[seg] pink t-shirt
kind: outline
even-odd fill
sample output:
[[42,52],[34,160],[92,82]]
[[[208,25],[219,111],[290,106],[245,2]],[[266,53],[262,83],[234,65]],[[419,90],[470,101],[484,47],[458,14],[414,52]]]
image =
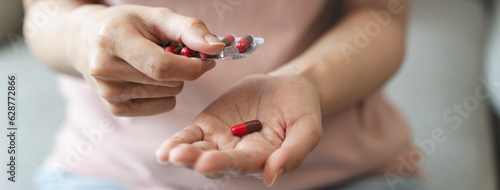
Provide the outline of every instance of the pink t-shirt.
[[[180,14],[201,18],[213,33],[223,35],[231,33],[240,36],[250,33],[265,39],[265,44],[247,58],[236,61],[219,61],[216,67],[194,82],[186,82],[183,92],[177,96],[177,106],[173,111],[153,116],[128,118],[114,117],[106,108],[102,101],[85,81],[64,75],[58,77],[61,91],[66,100],[66,119],[55,140],[54,150],[46,162],[48,166],[65,169],[80,174],[93,176],[113,181],[133,189],[240,189],[261,189],[265,187],[262,180],[251,177],[247,177],[212,180],[196,174],[188,169],[169,165],[165,166],[157,164],[154,153],[156,148],[165,140],[189,124],[196,115],[237,81],[248,75],[267,73],[277,68],[297,56],[329,28],[335,24],[339,7],[337,1],[270,0],[220,0],[206,1],[186,0],[182,1],[168,0],[106,0],[107,5],[134,4],[170,8]],[[367,173],[382,172],[394,162],[398,156],[411,149],[410,137],[408,127],[400,115],[384,98],[380,90],[358,103],[335,113],[323,117],[324,134],[317,148],[312,151],[301,167],[291,174],[281,178],[271,189],[307,189],[326,185]]]

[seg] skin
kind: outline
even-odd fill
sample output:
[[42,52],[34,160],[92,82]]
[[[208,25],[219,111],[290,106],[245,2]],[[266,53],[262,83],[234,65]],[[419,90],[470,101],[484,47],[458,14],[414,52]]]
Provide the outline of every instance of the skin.
[[[356,35],[354,28],[364,29],[367,23],[375,20],[370,11],[386,10],[394,0],[348,0],[346,4],[345,14],[339,23],[327,32],[305,52],[287,64],[268,74],[249,76],[236,83],[234,87],[213,102],[194,119],[192,124],[165,141],[156,151],[158,162],[186,166],[203,175],[214,178],[225,176],[242,176],[249,175],[262,177],[265,184],[269,186],[282,176],[297,169],[311,150],[318,144],[322,134],[321,117],[356,103],[382,87],[385,82],[396,72],[404,57],[406,24],[409,1],[401,0],[400,12],[391,15],[391,22],[376,35],[370,38],[371,42],[358,52],[346,57],[339,44],[344,42],[353,46]],[[123,6],[107,7],[100,5],[91,5],[92,1],[65,0],[62,13],[54,17],[48,26],[41,29],[28,43],[35,54],[48,66],[58,71],[84,78],[102,98],[112,113],[119,116],[132,116],[151,115],[171,110],[175,105],[175,95],[182,90],[182,81],[194,80],[215,66],[215,62],[204,61],[167,54],[156,44],[168,41],[183,42],[192,49],[211,54],[219,52],[222,47],[219,40],[209,44],[204,36],[211,33],[200,20],[179,15],[166,8],[154,8],[138,6]],[[235,138],[229,131],[232,125],[259,118],[263,125],[262,131]],[[43,0],[24,0],[28,19],[33,19],[30,13],[36,12]],[[133,93],[134,88],[148,88],[139,95]],[[154,104],[169,105],[159,109]]]
[[[113,114],[119,116],[147,116],[169,111],[175,107],[175,96],[181,92],[183,85],[183,81],[193,81],[215,66],[215,61],[203,61],[198,59],[179,56],[167,53],[158,45],[169,41],[182,42],[193,49],[210,54],[215,54],[221,51],[224,44],[210,33],[201,20],[180,15],[166,8],[154,8],[129,5],[110,7],[102,5],[92,5],[90,1],[60,0],[58,5],[61,12],[51,18],[47,26],[40,27],[37,33],[28,40],[28,44],[32,52],[44,63],[55,70],[85,79],[93,88]],[[41,5],[45,1],[25,1],[25,9],[27,10],[26,21],[36,22],[35,13],[43,10]]]

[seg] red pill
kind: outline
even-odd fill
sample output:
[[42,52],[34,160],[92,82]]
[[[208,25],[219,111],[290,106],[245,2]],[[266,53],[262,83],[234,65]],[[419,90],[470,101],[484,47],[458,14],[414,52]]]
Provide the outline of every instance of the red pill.
[[199,51],[199,56],[202,58],[208,58],[213,56],[208,54],[207,54],[200,52]]
[[174,45],[166,47],[163,49],[167,52],[174,53],[174,54],[178,54],[182,47],[180,46],[175,46]]
[[249,35],[247,35],[245,36],[236,43],[236,48],[240,51],[238,52],[243,53],[250,45],[251,44],[253,43],[253,36]]
[[234,35],[230,35],[232,34],[228,35],[221,40],[221,41],[225,43],[225,46],[230,46],[234,43],[235,39]]
[[241,136],[245,134],[252,133],[261,130],[262,126],[261,122],[258,120],[253,120],[240,124],[236,125],[231,128],[231,131],[234,136]]
[[185,47],[183,48],[182,49],[180,54],[183,56],[189,57],[193,57],[192,56],[194,52],[190,49],[191,48]]

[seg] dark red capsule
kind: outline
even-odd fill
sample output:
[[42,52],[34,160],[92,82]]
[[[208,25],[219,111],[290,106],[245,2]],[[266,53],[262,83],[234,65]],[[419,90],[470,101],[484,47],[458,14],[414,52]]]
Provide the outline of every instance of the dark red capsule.
[[231,35],[228,35],[221,40],[224,44],[225,42],[225,46],[231,46],[235,41],[235,36],[230,34]]
[[241,136],[246,134],[255,132],[261,130],[262,126],[261,122],[258,120],[253,120],[240,124],[236,125],[231,128],[231,131],[234,136]]
[[178,54],[182,47],[180,46],[175,46],[174,45],[166,47],[163,49],[167,52],[174,53],[174,54]]
[[249,35],[247,35],[245,36],[236,43],[236,48],[240,51],[238,52],[243,53],[250,45],[251,44],[253,43],[253,36]]
[[194,53],[190,48],[186,47],[182,48],[180,55],[181,54],[182,56],[191,57],[192,57]]
[[208,54],[207,54],[199,52],[199,56],[202,58],[208,58],[213,56]]

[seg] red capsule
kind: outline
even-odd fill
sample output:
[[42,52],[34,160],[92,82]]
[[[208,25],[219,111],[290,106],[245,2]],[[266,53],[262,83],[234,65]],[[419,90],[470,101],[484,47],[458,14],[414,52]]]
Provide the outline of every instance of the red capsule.
[[207,54],[200,52],[199,51],[199,56],[202,58],[208,58],[213,56],[208,54]]
[[240,124],[236,125],[231,128],[231,131],[234,136],[241,136],[246,134],[255,132],[261,130],[262,126],[261,122],[258,120],[253,120]]
[[235,36],[230,34],[231,35],[228,35],[221,40],[221,41],[225,43],[225,46],[230,46],[234,43],[235,39]]
[[182,47],[180,46],[175,46],[174,45],[166,47],[163,49],[167,52],[174,53],[174,54],[178,54]]
[[190,49],[191,48],[185,47],[183,48],[182,49],[180,54],[183,56],[189,57],[193,57],[192,56],[194,52]]
[[249,35],[247,35],[245,36],[236,43],[236,48],[240,51],[238,52],[243,53],[250,45],[251,44],[253,43],[253,36]]

